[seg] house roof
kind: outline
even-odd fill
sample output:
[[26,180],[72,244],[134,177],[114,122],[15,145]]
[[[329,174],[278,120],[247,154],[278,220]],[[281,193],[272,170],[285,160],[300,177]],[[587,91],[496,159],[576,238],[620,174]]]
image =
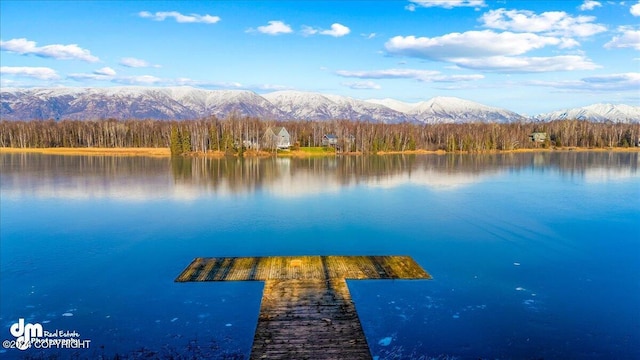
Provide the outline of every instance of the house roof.
[[283,130],[288,136],[288,132],[285,127],[274,127],[272,128],[268,128],[267,131],[268,132],[270,131],[274,133],[272,134],[279,135]]
[[323,136],[329,139],[337,139],[337,136],[333,134],[326,134]]

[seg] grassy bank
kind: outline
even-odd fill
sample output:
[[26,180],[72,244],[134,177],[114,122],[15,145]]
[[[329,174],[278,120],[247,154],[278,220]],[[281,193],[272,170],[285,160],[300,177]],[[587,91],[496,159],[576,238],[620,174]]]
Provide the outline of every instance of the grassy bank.
[[[0,153],[36,153],[58,155],[132,156],[171,157],[170,148],[134,148],[130,147],[124,148],[12,148],[4,147],[0,149]],[[511,150],[499,150],[477,153],[481,154],[506,153],[540,152],[575,151],[605,152],[609,151],[620,152],[640,152],[640,147],[589,148],[567,147],[561,148],[527,148]],[[298,149],[289,151],[278,151],[276,156],[283,157],[307,157],[336,156],[335,150],[321,147],[302,147]],[[435,154],[442,155],[448,153],[443,150],[437,150],[433,151],[425,150],[414,150],[410,151],[389,151],[385,152],[381,151],[376,153],[377,155],[412,154]],[[221,158],[228,155],[221,151],[211,151],[206,153],[196,152],[190,153],[184,156],[197,157],[206,157]],[[274,156],[273,152],[249,150],[243,153],[243,157],[267,157]],[[362,155],[361,151],[353,153],[346,153],[342,155]],[[469,152],[454,152],[457,154],[464,154]]]
[[135,148],[131,147],[123,148],[10,148],[4,147],[0,149],[0,153],[37,153],[57,155],[102,155],[125,156],[141,156],[164,157],[171,156],[169,148]]
[[301,147],[286,151],[279,151],[278,156],[306,157],[321,156],[332,156],[336,155],[335,149],[331,148],[321,147]]

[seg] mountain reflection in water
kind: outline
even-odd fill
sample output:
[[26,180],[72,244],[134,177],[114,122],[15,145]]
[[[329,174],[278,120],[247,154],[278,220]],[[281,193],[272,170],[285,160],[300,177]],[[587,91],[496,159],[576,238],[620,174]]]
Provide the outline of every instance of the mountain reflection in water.
[[562,177],[576,177],[588,182],[614,181],[638,177],[639,160],[637,152],[568,152],[556,153],[542,152],[486,155],[405,155],[292,158],[285,157],[273,158],[162,158],[99,156],[69,156],[30,154],[2,154],[0,158],[2,170],[3,196],[18,196],[28,195],[46,198],[95,198],[112,197],[130,201],[166,198],[189,201],[207,191],[220,196],[251,194],[257,192],[265,192],[278,197],[297,197],[336,192],[341,188],[358,186],[390,188],[403,185],[424,186],[435,191],[455,190],[476,183],[488,181],[504,172],[520,172],[538,168],[560,173]]

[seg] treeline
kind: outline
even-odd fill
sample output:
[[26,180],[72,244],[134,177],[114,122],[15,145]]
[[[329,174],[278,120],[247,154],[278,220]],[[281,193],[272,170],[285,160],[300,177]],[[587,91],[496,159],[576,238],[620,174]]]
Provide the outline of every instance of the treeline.
[[[339,147],[345,151],[375,153],[380,151],[435,150],[477,152],[543,147],[573,147],[596,148],[637,146],[640,135],[640,124],[605,123],[571,120],[502,124],[491,123],[445,124],[383,124],[342,120],[328,121],[292,121],[286,122],[264,121],[252,117],[219,119],[213,117],[199,120],[184,121],[131,120],[61,121],[0,121],[0,146],[19,148],[68,147],[102,147],[106,148],[129,147],[142,147],[171,148],[173,153],[221,151],[229,153],[241,152],[249,148],[266,150],[264,135],[267,127],[282,126],[289,130],[292,146],[321,146],[323,134],[335,134],[339,140]],[[529,136],[535,132],[547,133],[544,141],[534,143]]]

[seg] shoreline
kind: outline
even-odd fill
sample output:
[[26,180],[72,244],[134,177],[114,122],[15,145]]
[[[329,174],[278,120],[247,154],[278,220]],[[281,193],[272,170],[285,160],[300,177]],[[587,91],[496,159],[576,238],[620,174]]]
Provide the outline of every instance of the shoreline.
[[170,157],[170,148],[94,148],[90,147],[86,148],[71,148],[67,147],[53,148],[20,148],[0,147],[0,153],[38,153],[52,155],[75,155],[116,156],[138,156],[161,157]]
[[[52,148],[20,148],[0,147],[0,153],[36,153],[54,155],[122,156],[171,157],[171,153],[169,148]],[[372,155],[435,155],[458,154],[492,154],[515,153],[548,152],[640,152],[640,147],[631,147],[625,148],[621,147],[605,148],[588,148],[568,147],[566,148],[529,148],[509,150],[494,150],[478,152],[447,152],[443,150],[420,150],[398,151],[380,151]],[[309,153],[302,151],[279,152],[276,156],[273,152],[259,151],[245,151],[244,157],[257,158],[274,157],[272,156],[301,158],[310,157],[351,156],[357,156],[364,154],[360,152],[338,154],[334,153]],[[213,151],[205,153],[189,153],[182,156],[187,157],[201,157],[222,158],[226,156],[231,156],[238,157],[238,154],[228,155],[221,151]]]

